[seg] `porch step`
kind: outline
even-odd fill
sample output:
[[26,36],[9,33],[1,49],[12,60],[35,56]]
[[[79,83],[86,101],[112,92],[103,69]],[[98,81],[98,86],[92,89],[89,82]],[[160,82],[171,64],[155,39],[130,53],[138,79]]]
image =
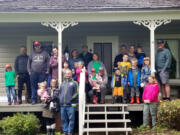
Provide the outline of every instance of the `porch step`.
[[102,119],[104,120],[101,119],[99,120],[95,119],[97,120],[85,120],[85,123],[107,123],[105,122],[110,123],[127,123],[132,121],[128,119],[123,120],[121,119],[114,119],[116,120],[110,119],[106,120]]
[[102,114],[103,115],[108,114],[110,115],[113,114],[111,115],[116,114],[129,114],[129,112],[113,112],[115,111],[107,112],[98,112],[92,111],[90,112],[85,112],[85,114],[94,115]]
[[130,132],[133,130],[130,128],[84,128],[84,132],[106,132],[104,131],[113,132],[126,132],[126,131]]

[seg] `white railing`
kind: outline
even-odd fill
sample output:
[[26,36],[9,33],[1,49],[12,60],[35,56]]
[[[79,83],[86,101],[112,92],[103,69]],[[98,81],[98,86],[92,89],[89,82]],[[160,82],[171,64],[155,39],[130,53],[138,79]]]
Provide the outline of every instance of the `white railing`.
[[84,122],[85,118],[85,107],[86,101],[85,86],[85,70],[84,68],[80,75],[79,91],[79,135],[83,135]]

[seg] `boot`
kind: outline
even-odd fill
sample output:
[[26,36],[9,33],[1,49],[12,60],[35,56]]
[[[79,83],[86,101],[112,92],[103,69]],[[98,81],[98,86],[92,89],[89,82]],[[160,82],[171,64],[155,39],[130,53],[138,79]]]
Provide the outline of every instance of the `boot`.
[[116,103],[115,102],[115,97],[113,95],[112,100],[112,104]]
[[51,129],[51,135],[55,135],[55,129]]
[[97,104],[97,98],[95,94],[93,97],[93,104]]
[[140,100],[139,97],[136,97],[136,103],[139,104],[140,104]]
[[47,135],[51,135],[51,129],[49,127],[47,130],[47,134],[46,132]]
[[100,103],[101,101],[101,93],[99,92],[97,92],[97,103]]
[[131,97],[131,99],[130,103],[133,104],[134,102],[134,97]]
[[122,96],[119,96],[119,103],[123,103],[123,101]]

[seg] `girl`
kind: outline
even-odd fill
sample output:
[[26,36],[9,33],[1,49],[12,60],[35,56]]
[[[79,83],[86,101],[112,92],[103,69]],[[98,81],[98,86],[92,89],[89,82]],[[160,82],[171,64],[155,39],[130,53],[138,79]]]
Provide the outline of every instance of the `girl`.
[[141,70],[141,87],[144,87],[148,81],[148,77],[151,75],[150,62],[150,58],[149,57],[145,57],[143,61],[143,66]]
[[55,135],[55,126],[56,128],[55,120],[56,112],[60,111],[59,110],[59,101],[58,97],[59,93],[59,89],[57,87],[57,81],[54,79],[52,79],[50,85],[51,87],[47,89],[48,95],[49,95],[51,96],[47,99],[42,101],[45,102],[49,102],[49,107],[44,108],[43,113],[44,114],[42,114],[45,119],[46,123],[46,125],[47,135]]
[[[80,74],[83,70],[84,66],[84,62],[83,61],[80,61],[79,63],[78,61],[78,65],[76,69],[77,81],[79,84],[80,80]],[[87,79],[88,73],[86,69],[85,72],[86,76],[85,79],[86,77]],[[87,81],[87,80],[86,78],[86,83]]]
[[62,73],[63,79],[64,81],[64,75],[67,70],[69,70],[69,65],[68,61],[65,61],[63,65]]
[[11,103],[11,97],[10,93],[12,94],[14,102],[14,105],[17,105],[18,104],[15,91],[15,81],[16,75],[15,71],[13,71],[11,66],[10,64],[6,64],[5,67],[5,76],[4,74],[5,80],[5,85],[8,101],[8,105],[11,105],[12,101]]
[[155,77],[150,75],[148,78],[148,83],[145,87],[142,100],[143,100],[144,104],[143,117],[143,125],[146,126],[148,125],[148,120],[149,112],[150,112],[152,119],[152,127],[154,127],[156,123],[156,119],[157,111],[158,103],[157,103],[158,101],[159,87],[155,78]]

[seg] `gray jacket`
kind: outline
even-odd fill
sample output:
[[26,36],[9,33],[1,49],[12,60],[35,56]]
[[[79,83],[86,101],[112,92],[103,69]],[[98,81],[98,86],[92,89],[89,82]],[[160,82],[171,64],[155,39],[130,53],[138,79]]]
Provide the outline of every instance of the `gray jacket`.
[[44,72],[49,71],[49,56],[47,52],[42,50],[39,52],[32,51],[31,56],[30,54],[27,66],[28,72],[35,73],[46,73]]
[[77,103],[78,91],[78,83],[76,81],[70,80],[67,81],[66,79],[65,81],[63,81],[60,87],[59,99],[61,107],[62,106],[71,106],[73,104]]
[[155,64],[156,72],[167,71],[170,69],[171,65],[172,57],[170,51],[166,48],[161,49],[163,50],[158,49],[156,55],[155,60]]

